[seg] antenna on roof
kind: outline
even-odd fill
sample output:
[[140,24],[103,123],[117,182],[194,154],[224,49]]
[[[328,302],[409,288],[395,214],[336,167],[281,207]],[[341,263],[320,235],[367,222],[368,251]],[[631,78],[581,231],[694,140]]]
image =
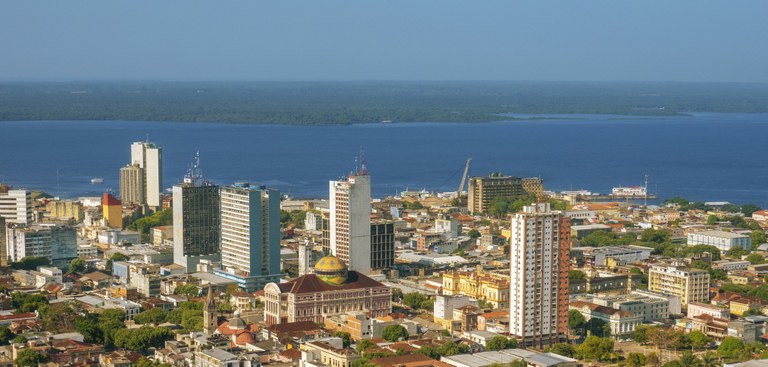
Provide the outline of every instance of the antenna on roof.
[[359,152],[360,160],[360,166],[358,172],[359,174],[363,175],[367,175],[367,168],[365,162],[363,145],[361,143],[360,148],[360,154]]

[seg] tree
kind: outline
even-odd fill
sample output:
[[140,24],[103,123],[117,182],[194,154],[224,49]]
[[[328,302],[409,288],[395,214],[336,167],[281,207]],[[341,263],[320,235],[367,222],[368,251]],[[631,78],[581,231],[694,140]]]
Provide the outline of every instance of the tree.
[[571,358],[576,355],[576,350],[574,346],[570,344],[564,343],[556,343],[551,347],[550,352],[563,356]]
[[77,332],[83,335],[85,342],[100,344],[104,342],[104,336],[99,324],[99,315],[94,313],[85,313],[85,314],[75,319],[74,325]]
[[433,310],[434,306],[435,299],[433,298],[428,298],[420,303],[418,307],[419,308],[424,310],[431,311]]
[[43,363],[48,361],[49,357],[42,353],[32,349],[24,349],[19,352],[15,361],[16,365],[20,367],[37,367],[39,363]]
[[85,260],[81,258],[74,258],[70,263],[68,267],[68,271],[67,272],[71,274],[76,273],[81,273],[85,270],[86,264]]
[[404,295],[403,299],[403,303],[408,306],[415,309],[419,307],[421,303],[428,299],[424,294],[417,292],[411,292]]
[[726,256],[730,257],[731,258],[740,258],[745,255],[746,255],[750,252],[749,251],[737,246],[738,247],[733,247],[726,252]]
[[349,332],[341,331],[336,331],[333,335],[334,337],[338,337],[342,339],[344,349],[350,346],[351,344],[352,338],[351,340],[351,335]]
[[750,235],[752,241],[752,245],[755,250],[760,244],[766,243],[766,235],[764,231],[760,230],[753,230]]
[[724,358],[730,359],[734,358],[738,356],[745,350],[745,346],[744,342],[740,339],[732,336],[726,336],[718,347],[717,350],[718,354]]
[[370,348],[373,348],[377,346],[377,345],[370,340],[368,339],[362,339],[357,343],[357,347],[356,348],[359,354]]
[[707,218],[707,225],[715,225],[719,220],[719,218],[715,215],[709,215]]
[[591,335],[603,337],[609,337],[611,334],[610,324],[603,320],[594,317],[587,321],[586,328],[590,331]]
[[663,243],[668,242],[671,238],[671,233],[667,230],[645,229],[641,234],[641,241],[646,242],[650,242]]
[[16,292],[12,296],[12,304],[16,309],[17,313],[33,312],[48,304],[48,300],[46,296],[41,294],[31,294]]
[[13,262],[10,264],[12,269],[23,270],[35,270],[41,266],[48,266],[50,263],[47,257],[28,256],[21,259],[17,262]]
[[0,345],[8,345],[10,342],[15,336],[15,335],[8,327],[3,325],[4,326],[0,326]]
[[640,367],[645,366],[647,360],[645,355],[641,353],[630,353],[627,358],[626,363],[628,367]]
[[170,330],[166,328],[158,327],[143,326],[137,329],[121,329],[114,333],[114,345],[118,347],[136,351],[144,351],[150,347],[159,348],[163,346],[165,341],[173,339],[174,333]]
[[441,355],[437,349],[430,345],[425,345],[427,346],[423,346],[416,351],[416,353],[422,354],[427,356],[433,359],[437,359],[439,360]]
[[699,363],[699,359],[690,351],[684,351],[680,359],[681,364],[684,366],[697,366]]
[[701,349],[713,341],[713,340],[701,331],[696,330],[690,332],[687,336],[690,341],[692,346],[697,349]]
[[389,325],[383,329],[382,333],[382,337],[386,340],[391,342],[395,342],[401,340],[408,340],[409,334],[406,328],[400,325]]
[[190,298],[192,297],[196,297],[199,295],[199,291],[198,287],[192,284],[184,284],[177,286],[174,290],[174,294],[178,295],[182,295]]
[[583,272],[579,270],[570,270],[568,274],[569,281],[570,280],[582,280],[586,278],[586,274]]
[[753,265],[761,264],[765,263],[765,259],[763,256],[756,253],[754,253],[745,257],[745,260],[750,262]]
[[502,336],[496,336],[486,342],[486,349],[492,351],[507,349],[514,348],[517,346],[517,339],[510,339],[506,337]]
[[467,353],[470,348],[466,345],[462,344],[458,344],[452,341],[448,341],[439,347],[437,351],[440,356],[451,356],[453,355]]
[[585,339],[583,343],[576,348],[576,354],[580,359],[603,361],[610,359],[611,355],[614,351],[614,343],[612,339],[608,338],[602,338],[595,336],[590,336]]
[[751,216],[753,213],[757,211],[762,210],[762,208],[754,204],[743,204],[740,209],[741,213],[745,215],[746,216]]
[[134,316],[134,321],[139,324],[159,324],[164,322],[167,315],[167,312],[160,308],[156,307],[142,312]]
[[568,310],[568,321],[569,329],[573,330],[574,332],[578,334],[585,329],[586,325],[586,321],[583,315],[579,311],[575,310]]
[[110,260],[115,261],[125,261],[129,260],[129,257],[121,253],[117,252],[110,257]]
[[21,335],[17,335],[12,341],[14,344],[18,343],[23,344],[28,342],[28,340],[25,336]]
[[472,239],[476,239],[480,237],[481,235],[479,231],[475,229],[471,229],[473,230],[468,231],[467,235]]
[[402,289],[395,287],[391,287],[392,297],[392,301],[395,302],[400,302],[402,299],[404,295]]

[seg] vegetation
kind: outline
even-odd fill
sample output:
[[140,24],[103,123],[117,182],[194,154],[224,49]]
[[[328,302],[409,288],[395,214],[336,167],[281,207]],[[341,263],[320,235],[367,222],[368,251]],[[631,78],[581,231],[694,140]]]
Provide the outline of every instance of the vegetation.
[[71,274],[77,273],[81,273],[85,270],[86,266],[86,261],[81,258],[75,258],[69,264],[67,272]]
[[150,242],[150,231],[153,227],[171,225],[173,224],[173,212],[171,207],[154,213],[152,215],[141,218],[128,225],[127,229],[138,231],[141,235],[141,241],[145,243]]
[[753,265],[761,264],[765,263],[765,259],[763,256],[756,253],[754,253],[747,256],[746,256],[745,260],[750,262]]
[[433,309],[434,302],[434,298],[426,296],[425,294],[417,292],[411,292],[403,295],[403,303],[413,309],[421,309],[429,311]]
[[338,337],[342,339],[344,349],[350,346],[352,340],[351,335],[349,332],[341,331],[336,331],[333,335],[334,337]]
[[290,225],[292,227],[304,227],[304,221],[306,217],[306,211],[298,210],[294,210],[289,212],[281,209],[280,214],[280,221],[282,226],[285,227]]
[[174,290],[174,294],[176,295],[180,295],[188,297],[196,297],[199,295],[199,291],[198,287],[192,284],[184,284],[177,286]]
[[368,349],[378,346],[369,339],[362,339],[357,343],[356,350],[360,353],[361,353]]
[[565,343],[556,343],[550,348],[550,352],[571,358],[576,355],[576,349],[573,345]]
[[120,330],[125,328],[124,319],[125,321],[125,314],[122,310],[108,309],[100,314],[88,313],[78,317],[74,321],[74,326],[77,332],[83,334],[85,342],[103,344],[108,349],[115,346],[115,333]]
[[181,325],[185,331],[200,331],[203,327],[203,302],[182,302],[177,309],[169,311],[166,317],[166,322]]
[[[492,201],[488,209],[488,214],[496,218],[505,218],[508,214],[521,211],[523,207],[536,202],[537,200],[536,196],[531,194],[526,195],[497,198]],[[547,202],[549,202],[552,208],[556,210],[567,210],[567,203],[564,201],[553,199],[548,199]]]
[[158,327],[143,326],[137,329],[129,329],[123,328],[114,332],[114,345],[117,347],[146,353],[147,349],[151,347],[158,348],[162,347],[166,341],[174,338],[174,333],[170,330],[166,328]]
[[17,270],[35,270],[41,266],[47,266],[51,264],[47,257],[41,257],[29,256],[21,259],[17,262],[11,262],[11,268]]
[[4,326],[0,326],[0,345],[8,345],[16,337],[14,333],[10,331],[10,330],[7,326],[3,325]]
[[478,230],[474,229],[472,229],[466,234],[472,239],[480,238],[481,234]]
[[569,280],[582,280],[586,279],[586,275],[583,271],[577,270],[570,270],[568,276]]
[[407,210],[419,210],[426,209],[424,205],[418,201],[414,200],[415,201],[404,201],[406,200],[402,201],[403,208]]
[[518,344],[517,340],[513,338],[509,338],[502,336],[496,336],[489,340],[486,344],[486,349],[492,351],[501,350],[505,349],[516,348]]
[[39,309],[43,306],[48,305],[48,300],[45,295],[39,294],[30,294],[18,292],[14,292],[12,296],[12,305],[16,310],[17,313],[33,312]]
[[568,321],[569,329],[576,334],[581,335],[584,331],[586,327],[586,320],[580,312],[576,310],[568,310]]
[[583,343],[576,348],[576,354],[577,358],[589,361],[613,361],[617,360],[619,356],[614,351],[614,343],[612,339],[608,338],[602,338],[594,336],[590,336],[585,339]]
[[15,361],[15,364],[20,367],[37,367],[40,363],[44,363],[49,361],[49,357],[47,355],[35,350],[31,349],[24,349],[19,352]]
[[142,312],[134,316],[134,321],[139,324],[160,324],[165,322],[168,312],[160,308],[156,307]]
[[395,342],[401,340],[406,340],[409,338],[409,334],[406,328],[400,325],[389,325],[383,329],[382,334],[382,338],[386,340],[391,342]]

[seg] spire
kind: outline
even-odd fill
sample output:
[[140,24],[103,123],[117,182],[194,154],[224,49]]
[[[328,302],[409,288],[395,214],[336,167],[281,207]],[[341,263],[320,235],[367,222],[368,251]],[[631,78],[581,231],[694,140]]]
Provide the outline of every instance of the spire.
[[206,305],[206,309],[211,309],[215,310],[216,308],[215,302],[213,296],[213,290],[211,284],[209,283],[207,292],[205,307]]

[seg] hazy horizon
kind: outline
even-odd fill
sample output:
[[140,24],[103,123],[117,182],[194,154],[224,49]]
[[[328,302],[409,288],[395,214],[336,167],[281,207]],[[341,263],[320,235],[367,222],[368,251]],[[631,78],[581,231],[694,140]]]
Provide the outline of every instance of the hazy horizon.
[[73,3],[50,1],[5,3],[0,14],[0,80],[5,81],[347,81],[446,81],[637,82],[768,82],[768,48],[762,46],[768,30],[768,2],[754,0],[736,2],[716,1],[704,2],[651,0],[637,3],[594,0],[577,2],[555,1],[484,2],[427,0],[417,2],[281,1],[212,3],[192,1],[140,1],[116,3],[93,0]]

